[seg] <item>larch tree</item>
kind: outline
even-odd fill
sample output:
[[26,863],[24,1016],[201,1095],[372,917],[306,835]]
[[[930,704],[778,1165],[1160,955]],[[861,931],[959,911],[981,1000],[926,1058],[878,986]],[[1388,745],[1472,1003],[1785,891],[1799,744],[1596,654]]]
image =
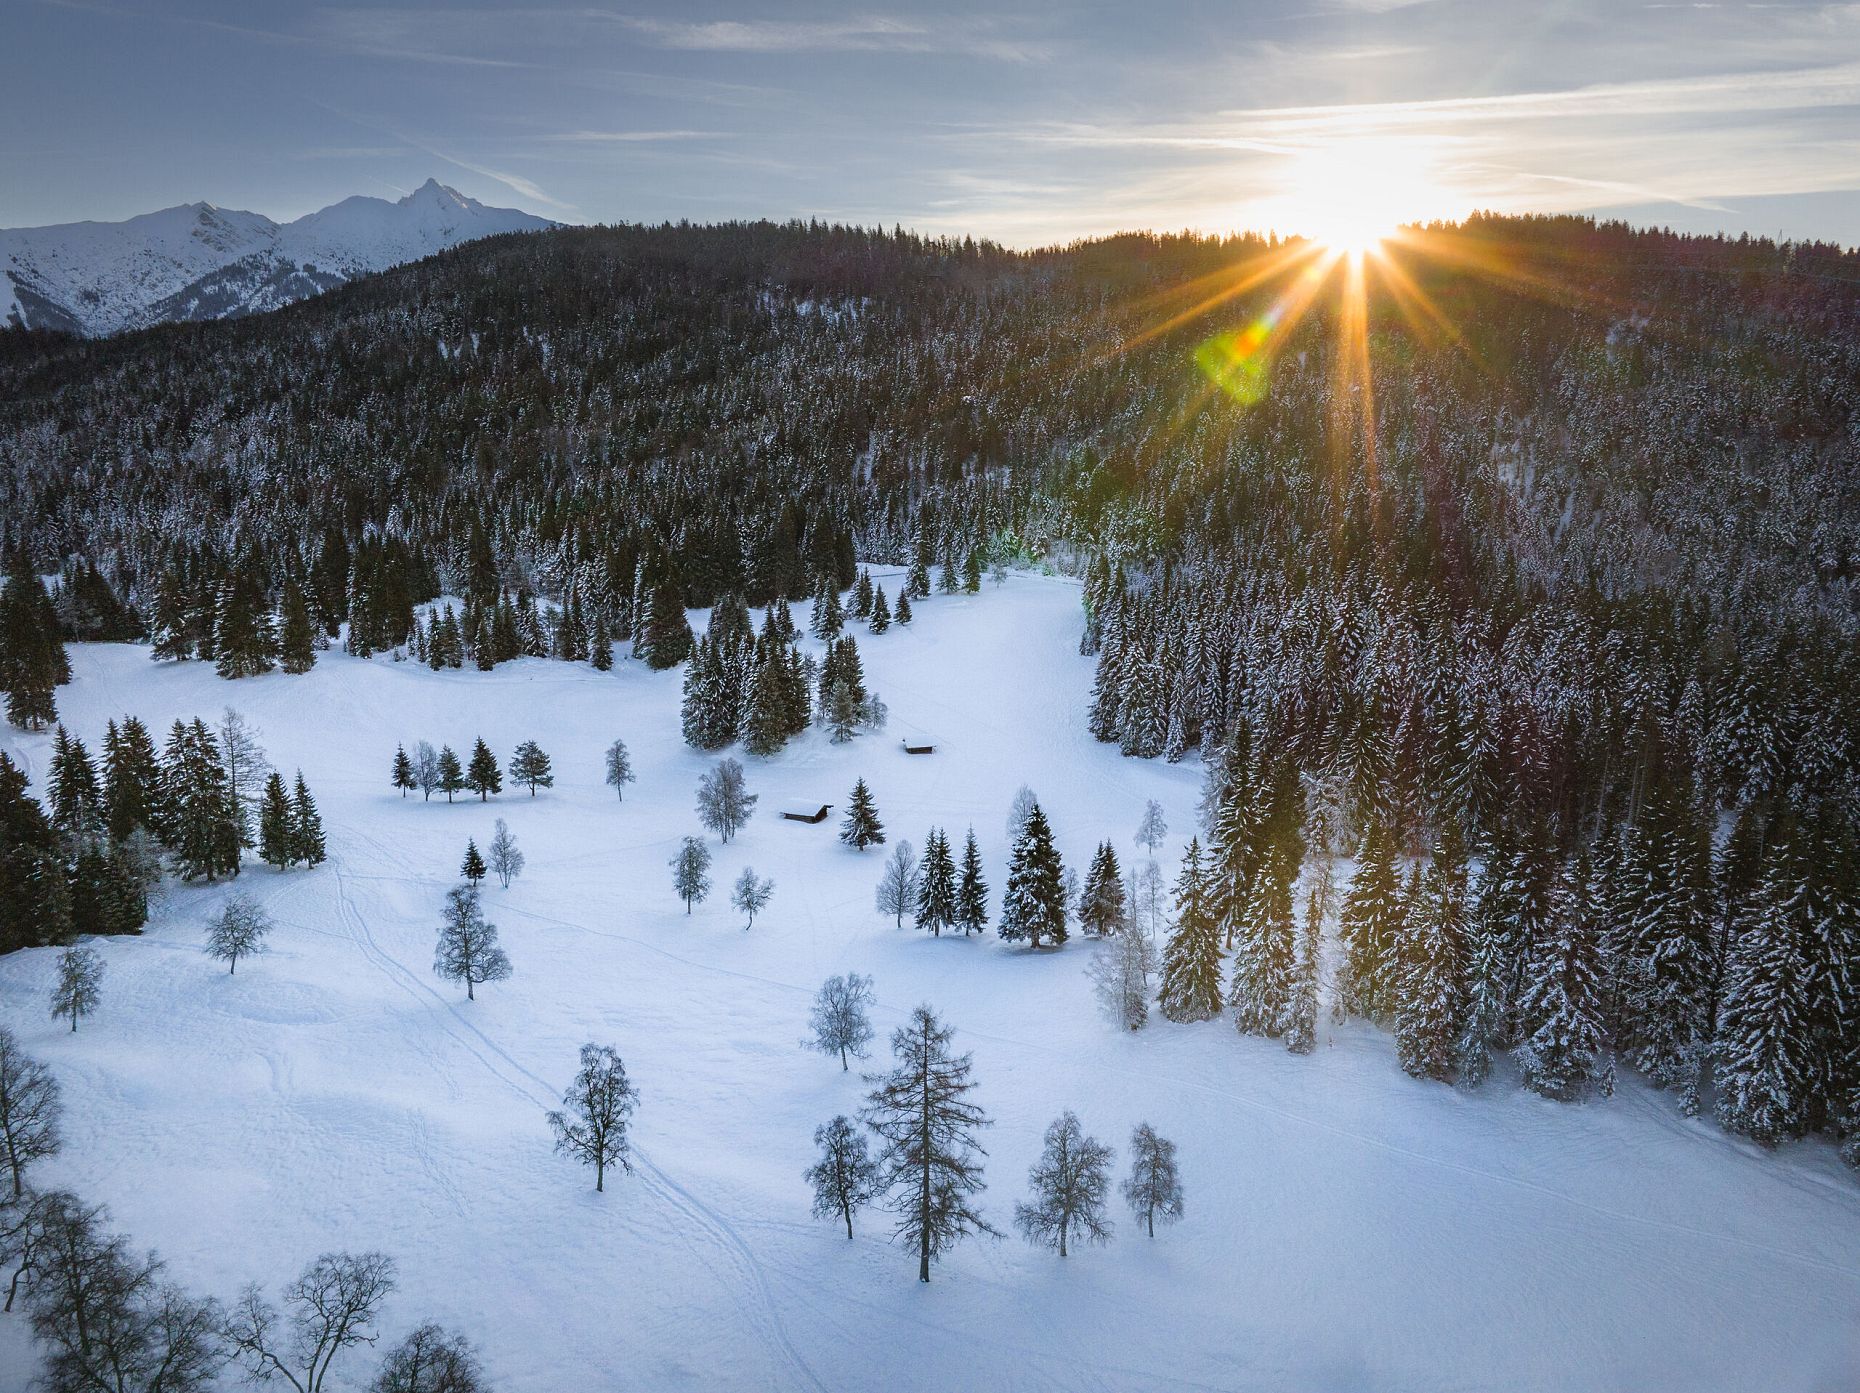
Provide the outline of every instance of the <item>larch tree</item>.
[[229,975],[235,974],[238,959],[260,953],[271,926],[269,919],[262,907],[248,895],[239,892],[229,897],[218,916],[211,922],[205,950],[211,958],[228,963]]
[[629,751],[623,739],[616,739],[609,747],[605,756],[605,782],[616,789],[617,801],[624,801],[624,786],[637,780],[633,769]]
[[981,1108],[966,1099],[974,1087],[971,1056],[951,1053],[952,1032],[927,1006],[919,1006],[891,1038],[895,1064],[888,1074],[874,1077],[863,1118],[885,1143],[877,1159],[878,1187],[897,1219],[893,1236],[918,1251],[920,1281],[929,1282],[932,1264],[964,1237],[974,1233],[997,1234],[975,1207],[972,1197],[983,1188],[981,1159],[985,1154],[975,1137],[990,1121]]
[[508,979],[512,973],[511,964],[499,945],[495,926],[484,919],[477,890],[473,885],[459,885],[448,891],[440,936],[436,950],[434,972],[443,979],[466,984],[469,999],[475,999],[475,985]]
[[581,1047],[579,1072],[564,1094],[561,1109],[548,1113],[548,1120],[556,1139],[556,1151],[595,1168],[597,1193],[604,1190],[604,1171],[614,1164],[631,1173],[628,1132],[631,1116],[638,1103],[638,1092],[628,1077],[622,1060],[612,1047],[587,1043]]
[[1108,1242],[1114,1228],[1105,1212],[1110,1186],[1111,1148],[1085,1134],[1077,1116],[1068,1110],[1047,1127],[1042,1153],[1029,1172],[1030,1199],[1015,1206],[1015,1224],[1030,1243],[1056,1248],[1061,1259],[1067,1256],[1071,1239],[1100,1244]]
[[849,1068],[849,1057],[864,1059],[874,1034],[868,1011],[874,1000],[873,979],[854,973],[828,978],[817,994],[810,1012],[811,1039],[806,1044],[822,1054],[839,1056],[844,1072]]
[[674,883],[677,894],[686,903],[688,916],[694,904],[703,901],[708,895],[712,883],[708,876],[711,860],[709,849],[700,838],[686,836],[669,863],[674,873]]
[[1156,1222],[1160,1220],[1166,1223],[1178,1221],[1184,1213],[1184,1196],[1177,1168],[1175,1142],[1159,1137],[1146,1121],[1134,1128],[1131,1139],[1131,1170],[1121,1187],[1122,1193],[1133,1214],[1145,1227],[1148,1236],[1154,1239]]
[[803,1175],[814,1191],[813,1214],[820,1218],[838,1218],[844,1222],[848,1240],[854,1238],[853,1215],[877,1194],[878,1167],[870,1155],[866,1139],[843,1114],[817,1128],[813,1136],[820,1155]]

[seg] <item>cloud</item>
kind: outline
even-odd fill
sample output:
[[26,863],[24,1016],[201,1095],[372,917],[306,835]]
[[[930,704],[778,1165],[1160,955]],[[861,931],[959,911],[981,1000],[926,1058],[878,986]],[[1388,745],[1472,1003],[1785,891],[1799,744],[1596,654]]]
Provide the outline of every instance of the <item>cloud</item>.
[[967,21],[937,29],[915,22],[879,16],[820,21],[752,20],[677,21],[637,16],[615,16],[621,24],[661,48],[700,51],[768,54],[810,52],[846,52],[959,53],[1005,61],[1032,62],[1048,56],[1045,47],[1002,37],[991,20]]
[[547,139],[559,142],[632,144],[734,138],[730,133],[716,132],[691,129],[674,129],[668,130],[579,130],[549,135]]

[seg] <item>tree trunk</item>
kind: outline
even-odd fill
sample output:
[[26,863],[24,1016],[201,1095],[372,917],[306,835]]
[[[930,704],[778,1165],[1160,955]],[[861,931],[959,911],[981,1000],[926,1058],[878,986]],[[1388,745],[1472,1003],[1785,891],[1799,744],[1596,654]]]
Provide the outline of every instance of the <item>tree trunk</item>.
[[854,1236],[851,1213],[852,1215],[851,1207],[847,1206],[844,1210],[846,1223],[847,1235],[850,1242]]
[[597,1192],[604,1192],[604,1161],[597,1159]]
[[1148,1236],[1152,1239],[1154,1238],[1154,1209],[1152,1207],[1146,1211],[1146,1220],[1148,1232]]
[[468,987],[468,1000],[475,1000],[474,985],[472,977],[468,974],[466,978]]
[[1059,1256],[1063,1259],[1067,1257],[1067,1223],[1062,1220],[1059,1231]]

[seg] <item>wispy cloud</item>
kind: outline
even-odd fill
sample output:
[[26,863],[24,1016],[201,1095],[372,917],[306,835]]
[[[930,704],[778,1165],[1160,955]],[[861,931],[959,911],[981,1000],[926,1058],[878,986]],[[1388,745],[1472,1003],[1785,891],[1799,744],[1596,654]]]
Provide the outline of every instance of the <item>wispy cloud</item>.
[[826,21],[753,20],[682,21],[639,16],[615,16],[620,23],[651,43],[669,49],[746,53],[851,52],[959,53],[1011,62],[1039,61],[1049,55],[1046,46],[1005,36],[993,20],[966,20],[936,25],[881,16],[852,17]]
[[599,144],[642,144],[732,138],[729,133],[687,129],[666,130],[578,130],[553,134],[547,137],[550,141]]

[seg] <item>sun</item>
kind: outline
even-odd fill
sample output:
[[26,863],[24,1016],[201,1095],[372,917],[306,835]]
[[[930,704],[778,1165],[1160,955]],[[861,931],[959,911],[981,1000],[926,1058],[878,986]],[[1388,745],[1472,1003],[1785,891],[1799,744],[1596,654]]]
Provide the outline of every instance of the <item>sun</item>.
[[1439,215],[1446,199],[1437,181],[1432,153],[1411,141],[1369,136],[1307,147],[1295,153],[1285,167],[1275,220],[1287,231],[1310,239],[1333,251],[1359,257],[1376,249],[1404,224]]

